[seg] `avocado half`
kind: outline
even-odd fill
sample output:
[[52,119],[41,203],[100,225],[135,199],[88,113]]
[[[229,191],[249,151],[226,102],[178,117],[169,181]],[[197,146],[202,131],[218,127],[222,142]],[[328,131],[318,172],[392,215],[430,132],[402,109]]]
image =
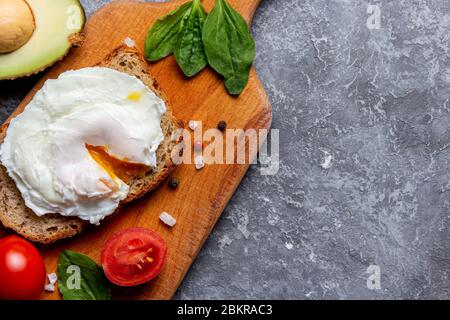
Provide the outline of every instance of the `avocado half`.
[[82,31],[86,20],[84,11],[79,0],[25,0],[30,8],[34,18],[35,29],[29,40],[19,48],[11,52],[0,54],[0,80],[7,79],[12,79],[33,74],[43,70],[64,57],[68,52],[72,46],[81,40],[80,32]]

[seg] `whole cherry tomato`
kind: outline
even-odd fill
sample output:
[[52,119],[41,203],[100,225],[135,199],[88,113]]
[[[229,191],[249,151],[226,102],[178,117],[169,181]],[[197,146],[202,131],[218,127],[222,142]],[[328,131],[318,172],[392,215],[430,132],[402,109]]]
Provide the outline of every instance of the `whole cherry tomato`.
[[25,300],[37,298],[42,292],[45,284],[46,272],[44,261],[38,250],[29,242],[17,236],[13,235],[0,239],[0,299],[17,300]]

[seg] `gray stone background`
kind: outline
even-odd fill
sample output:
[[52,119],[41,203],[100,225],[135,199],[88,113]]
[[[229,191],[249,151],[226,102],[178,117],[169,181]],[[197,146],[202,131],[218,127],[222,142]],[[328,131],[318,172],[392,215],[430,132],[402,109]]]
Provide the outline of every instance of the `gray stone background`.
[[[273,128],[280,129],[281,167],[276,176],[262,176],[256,167],[249,171],[177,293],[175,299],[257,298],[296,299],[381,299],[392,298],[411,299],[450,298],[450,67],[450,0],[365,1],[361,0],[263,0],[254,20],[252,31],[257,44],[256,68],[272,102],[274,114]],[[2,122],[38,79],[34,78],[0,83],[0,113]],[[381,29],[369,29],[366,24],[368,4],[377,4],[381,11]],[[381,269],[381,290],[367,289],[367,268],[374,263]],[[88,14],[108,1],[81,0]]]

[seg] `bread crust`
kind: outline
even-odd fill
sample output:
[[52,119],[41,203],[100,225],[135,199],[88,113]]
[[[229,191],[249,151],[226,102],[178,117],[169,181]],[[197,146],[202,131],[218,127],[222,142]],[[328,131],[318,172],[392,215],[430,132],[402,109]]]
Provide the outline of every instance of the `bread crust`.
[[[175,118],[172,113],[172,109],[166,97],[160,89],[156,81],[150,74],[142,54],[132,48],[121,46],[115,50],[104,59],[96,66],[107,67],[129,74],[138,78],[148,87],[165,101],[167,109],[161,120],[161,125],[164,135],[164,139],[157,151],[157,168],[141,175],[135,176],[129,181],[130,191],[128,197],[120,203],[118,208],[113,215],[119,213],[124,204],[128,203],[140,197],[153,190],[171,174],[176,167],[172,160],[172,153],[177,152],[176,147],[182,140],[181,135],[176,135],[176,131],[183,127],[183,123]],[[73,237],[81,232],[89,223],[75,217],[66,217],[56,214],[47,215],[39,217],[26,207],[21,195],[14,182],[8,175],[5,167],[0,164],[0,221],[4,226],[13,230],[24,237],[34,242],[49,244],[61,239]],[[8,125],[4,124],[0,133],[0,142],[4,139]]]

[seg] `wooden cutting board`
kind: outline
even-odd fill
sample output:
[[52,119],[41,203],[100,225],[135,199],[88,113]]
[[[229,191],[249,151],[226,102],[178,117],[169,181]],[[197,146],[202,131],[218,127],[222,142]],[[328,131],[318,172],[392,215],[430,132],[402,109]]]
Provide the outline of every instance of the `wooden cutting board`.
[[[170,299],[179,285],[248,168],[248,165],[210,165],[199,171],[192,165],[181,165],[173,174],[180,179],[180,187],[175,191],[170,190],[165,183],[153,192],[125,208],[121,213],[97,227],[91,227],[75,238],[59,242],[50,246],[41,248],[44,255],[48,273],[56,270],[58,255],[65,248],[86,254],[98,262],[101,248],[107,238],[119,231],[134,226],[146,227],[156,231],[167,241],[169,249],[167,263],[159,277],[148,284],[132,289],[113,288],[114,298],[135,299]],[[269,129],[271,124],[271,107],[265,92],[254,70],[251,71],[249,84],[243,93],[237,98],[230,97],[226,91],[222,80],[212,70],[207,69],[193,79],[186,79],[178,68],[172,56],[154,64],[149,64],[150,71],[157,80],[174,109],[174,114],[186,124],[192,119],[203,121],[203,129],[215,128],[220,120],[225,120],[228,124],[228,128],[240,128]],[[143,50],[144,40],[148,30],[156,20],[176,8],[187,0],[175,0],[167,3],[148,3],[129,1],[117,1],[103,7],[92,16],[85,27],[86,41],[82,47],[73,49],[65,59],[54,66],[39,82],[18,107],[13,116],[21,112],[36,92],[48,78],[56,78],[61,72],[95,65],[122,43],[127,36],[134,39],[139,50]],[[250,23],[260,0],[229,0],[230,4]],[[159,221],[158,216],[163,211],[167,211],[177,219],[177,224],[173,229],[169,229]],[[59,293],[44,293],[41,299],[60,299]],[[212,9],[215,0],[204,0],[203,4],[208,12]]]

